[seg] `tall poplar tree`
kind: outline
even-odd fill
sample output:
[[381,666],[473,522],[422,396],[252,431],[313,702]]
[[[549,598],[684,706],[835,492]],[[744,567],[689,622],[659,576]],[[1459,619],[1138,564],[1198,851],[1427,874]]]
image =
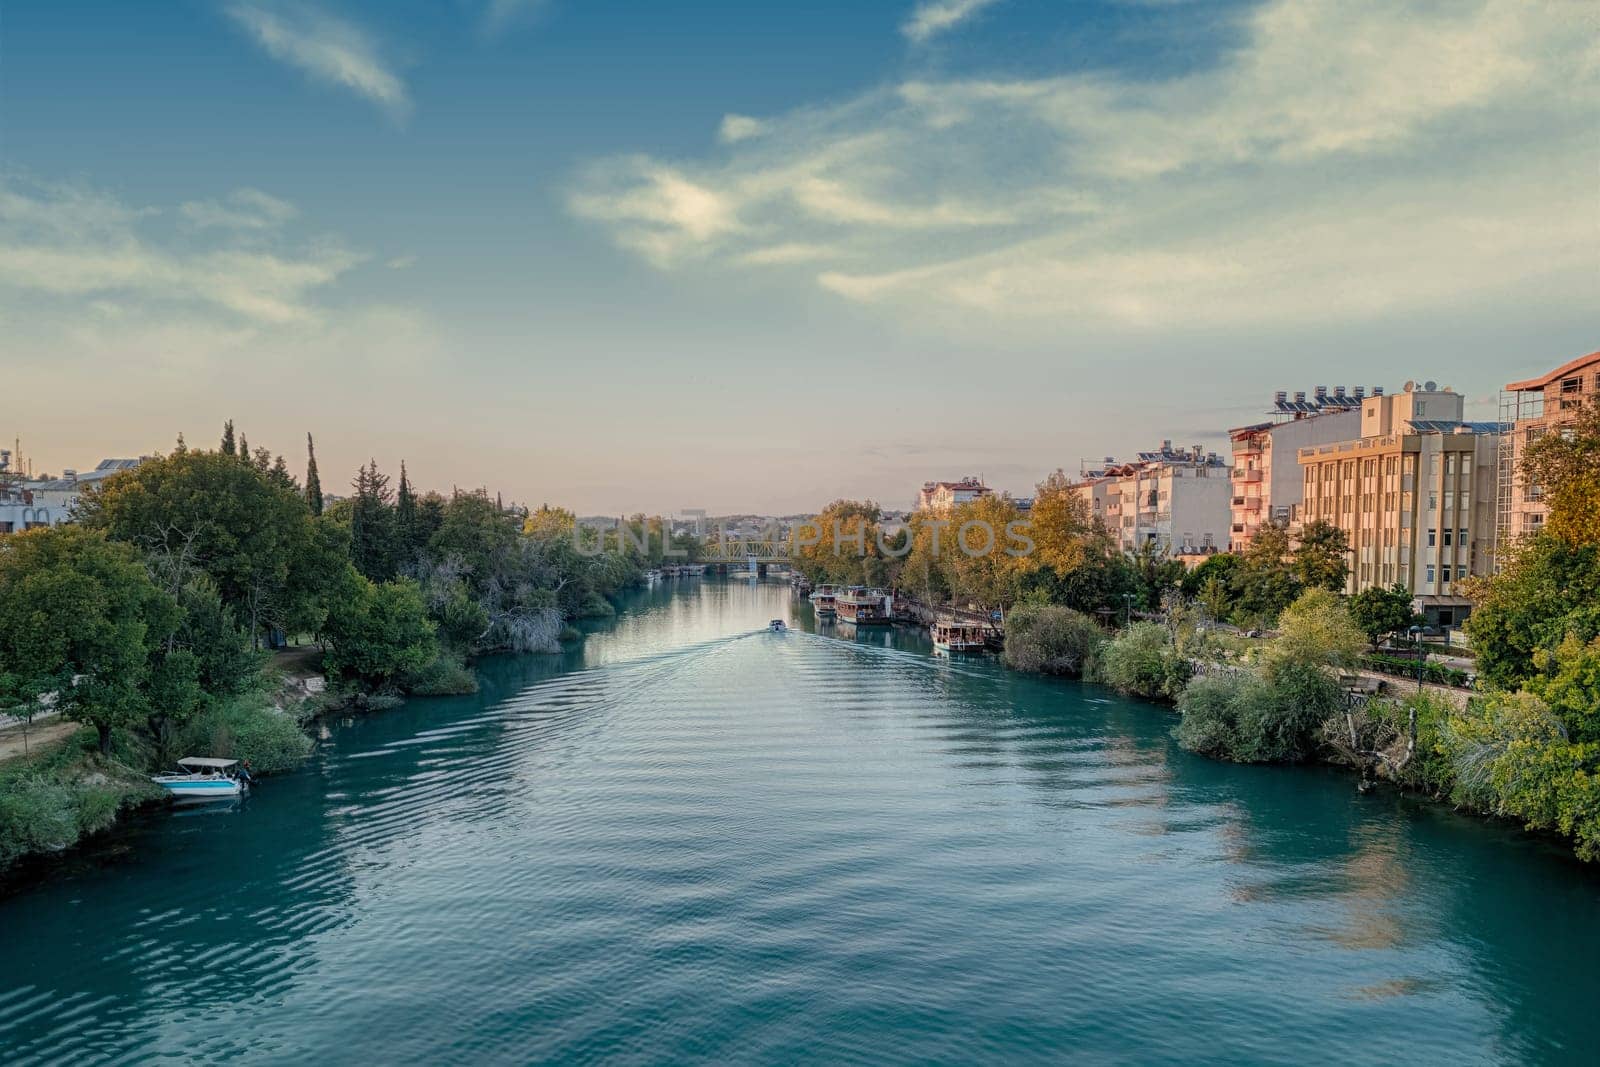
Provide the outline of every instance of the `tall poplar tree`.
[[305,496],[311,512],[315,516],[320,516],[323,511],[323,498],[312,436],[308,431],[307,436],[308,458],[305,491]]
[[231,419],[225,422],[220,448],[223,454],[231,456],[237,455],[234,426]]
[[409,481],[405,463],[402,459],[396,497],[395,522],[399,561],[408,564],[413,562],[420,548],[417,520],[417,505],[413,487]]

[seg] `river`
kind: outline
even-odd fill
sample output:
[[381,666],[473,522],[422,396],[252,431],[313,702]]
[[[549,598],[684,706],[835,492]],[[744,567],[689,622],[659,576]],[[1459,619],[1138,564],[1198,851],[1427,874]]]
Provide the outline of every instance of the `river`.
[[[483,691],[334,724],[303,771],[267,780],[235,811],[146,817],[0,891],[0,1062],[17,1063],[228,1056],[246,1062],[396,1063],[649,1062],[1018,1062],[1072,1057],[1085,1062],[1582,1062],[1600,992],[1600,879],[1551,844],[1388,792],[1358,796],[1351,777],[1324,769],[1228,766],[1185,755],[1169,737],[1172,712],[1085,685],[1006,672],[991,658],[936,660],[923,634],[821,632],[785,585],[704,579],[635,594],[620,616],[563,656],[497,658],[482,664]],[[798,628],[785,636],[763,632],[780,615]]]

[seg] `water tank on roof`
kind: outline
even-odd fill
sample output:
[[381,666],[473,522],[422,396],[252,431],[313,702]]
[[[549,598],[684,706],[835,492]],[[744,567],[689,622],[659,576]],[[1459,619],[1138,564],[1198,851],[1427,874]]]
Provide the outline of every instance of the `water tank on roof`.
[[1274,395],[1275,402],[1278,404],[1284,404],[1287,400],[1287,391],[1281,390],[1277,390]]
[[1346,395],[1346,390],[1344,386],[1340,385],[1335,387],[1334,392],[1334,396],[1337,398],[1342,398]]
[[1365,387],[1361,386],[1356,386],[1353,391],[1353,395],[1356,400],[1360,400],[1364,398],[1365,391]]
[[1306,399],[1306,395],[1305,391],[1295,391],[1294,398],[1296,403],[1304,403]]
[[1427,392],[1433,392],[1437,390],[1437,385],[1435,381],[1430,380],[1426,382],[1424,387]]

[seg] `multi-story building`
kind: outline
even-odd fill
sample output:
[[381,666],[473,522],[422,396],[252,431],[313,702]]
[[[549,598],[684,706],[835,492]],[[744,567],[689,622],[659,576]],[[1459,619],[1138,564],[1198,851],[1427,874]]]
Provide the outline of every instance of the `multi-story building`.
[[[1325,386],[1317,386],[1309,400],[1305,392],[1276,392],[1269,420],[1229,430],[1233,452],[1231,518],[1227,547],[1236,553],[1247,548],[1264,522],[1288,522],[1294,506],[1300,503],[1303,480],[1297,459],[1300,448],[1354,438],[1360,434],[1360,412],[1366,388],[1358,386],[1348,393],[1343,385],[1330,392]],[[1373,387],[1373,395],[1382,396],[1382,387]]]
[[1497,453],[1502,423],[1464,421],[1464,398],[1452,390],[1408,382],[1402,394],[1367,397],[1362,404],[1360,436],[1346,441],[1305,447],[1299,451],[1303,501],[1293,514],[1298,527],[1321,519],[1344,531],[1352,548],[1347,592],[1399,583],[1413,593],[1415,604],[1431,625],[1456,626],[1470,610],[1470,601],[1458,591],[1460,581],[1492,570]]
[[1158,451],[1140,452],[1134,461],[1120,463],[1109,457],[1101,465],[1085,470],[1073,489],[1086,503],[1092,515],[1103,521],[1125,552],[1150,543],[1175,556],[1217,551],[1228,546],[1230,488],[1228,463],[1215,453],[1204,453],[1199,446],[1175,451],[1167,439]]
[[85,490],[111,476],[136,467],[149,457],[102,460],[95,469],[81,474],[71,469],[65,470],[61,477],[21,480],[11,469],[11,451],[0,449],[0,533],[16,532],[38,526],[53,526],[69,521],[74,504]]
[[1512,431],[1501,438],[1497,476],[1497,547],[1539,531],[1548,515],[1540,486],[1526,482],[1521,470],[1523,456],[1528,445],[1570,418],[1600,394],[1600,352],[1591,352],[1537,377],[1507,384],[1501,394],[1501,421],[1512,424]]
[[919,493],[916,510],[937,513],[946,513],[954,506],[972,501],[992,494],[992,490],[987,487],[976,477],[969,476],[957,481],[931,481],[924,483]]

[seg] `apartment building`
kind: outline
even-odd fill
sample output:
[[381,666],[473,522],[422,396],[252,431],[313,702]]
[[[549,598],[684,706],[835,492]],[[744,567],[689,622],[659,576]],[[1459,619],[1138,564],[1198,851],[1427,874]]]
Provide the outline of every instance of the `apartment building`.
[[1198,445],[1188,449],[1173,449],[1171,440],[1164,440],[1159,450],[1139,453],[1135,461],[1120,463],[1110,457],[1092,469],[1084,469],[1073,489],[1087,503],[1092,515],[1102,520],[1125,552],[1150,543],[1175,556],[1208,553],[1227,548],[1230,506],[1230,465],[1216,453],[1204,453]]
[[1540,530],[1548,514],[1540,486],[1527,483],[1521,473],[1522,458],[1528,445],[1567,420],[1600,395],[1600,351],[1579,357],[1541,376],[1507,384],[1501,394],[1501,422],[1512,424],[1512,430],[1501,439],[1497,475],[1497,545],[1506,544]]
[[1297,527],[1322,519],[1346,532],[1352,551],[1347,592],[1400,583],[1414,594],[1416,606],[1432,625],[1457,626],[1470,611],[1470,601],[1460,594],[1460,583],[1470,576],[1486,574],[1492,569],[1495,519],[1494,499],[1501,423],[1464,421],[1464,398],[1447,387],[1407,382],[1403,393],[1367,397],[1362,403],[1360,437],[1345,441],[1299,449],[1303,501],[1293,514]]
[[[1298,462],[1300,448],[1351,439],[1360,435],[1360,410],[1365,397],[1365,387],[1358,386],[1349,392],[1341,385],[1330,392],[1326,386],[1317,386],[1309,398],[1304,391],[1294,392],[1292,400],[1287,391],[1277,391],[1267,421],[1230,429],[1233,459],[1228,548],[1235,553],[1247,549],[1264,522],[1288,522],[1294,507],[1300,503],[1303,480]],[[1382,396],[1382,387],[1373,387],[1373,396]]]
[[992,490],[985,486],[979,478],[969,476],[957,481],[931,481],[924,483],[919,493],[916,510],[945,514],[954,507],[992,494]]

